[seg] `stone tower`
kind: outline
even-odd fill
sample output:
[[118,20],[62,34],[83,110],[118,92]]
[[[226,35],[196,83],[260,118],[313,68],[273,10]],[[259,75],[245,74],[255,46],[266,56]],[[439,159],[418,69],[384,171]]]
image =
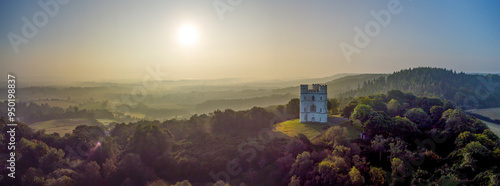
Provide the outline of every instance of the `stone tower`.
[[300,122],[308,122],[327,123],[327,105],[328,101],[327,96],[327,85],[312,84],[312,89],[309,89],[308,85],[300,85]]

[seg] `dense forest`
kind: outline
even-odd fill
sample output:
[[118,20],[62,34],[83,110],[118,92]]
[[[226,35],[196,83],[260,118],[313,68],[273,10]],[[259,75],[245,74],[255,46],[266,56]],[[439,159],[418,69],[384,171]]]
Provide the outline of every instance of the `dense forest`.
[[[346,128],[333,126],[316,138],[310,139],[300,134],[293,139],[273,130],[273,124],[298,117],[299,99],[293,99],[287,104],[266,109],[257,107],[245,111],[218,110],[208,115],[193,115],[190,119],[158,121],[143,121],[117,124],[112,126],[77,126],[70,135],[47,134],[43,131],[32,131],[27,125],[20,123],[16,135],[16,180],[6,177],[8,169],[2,168],[0,185],[185,185],[239,184],[256,185],[374,185],[445,184],[496,185],[500,178],[500,139],[483,123],[446,100],[429,97],[421,97],[395,90],[386,93],[352,99],[344,108],[337,108],[343,116],[362,123],[364,132],[363,138],[350,139]],[[5,146],[8,142],[5,118],[0,118],[0,125],[2,133],[0,146]],[[8,156],[2,155],[0,160],[5,163]]]
[[500,75],[486,75],[459,73],[453,71],[440,68],[421,67],[419,68],[407,69],[396,72],[387,76],[382,76],[376,79],[366,81],[359,88],[348,91],[340,95],[340,97],[354,97],[385,93],[390,90],[399,90],[412,93],[419,96],[433,96],[446,99],[454,102],[457,106],[468,109],[475,108],[481,108],[500,107]]

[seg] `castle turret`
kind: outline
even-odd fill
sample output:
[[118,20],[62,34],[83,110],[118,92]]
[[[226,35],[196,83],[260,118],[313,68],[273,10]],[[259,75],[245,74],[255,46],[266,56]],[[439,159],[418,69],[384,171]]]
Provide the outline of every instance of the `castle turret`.
[[319,91],[319,86],[321,85],[317,84],[313,84],[312,90],[316,92]]
[[323,93],[326,94],[327,92],[327,85],[319,85],[319,91],[318,89],[319,93]]
[[300,85],[300,91],[301,93],[305,93],[308,92],[308,85]]

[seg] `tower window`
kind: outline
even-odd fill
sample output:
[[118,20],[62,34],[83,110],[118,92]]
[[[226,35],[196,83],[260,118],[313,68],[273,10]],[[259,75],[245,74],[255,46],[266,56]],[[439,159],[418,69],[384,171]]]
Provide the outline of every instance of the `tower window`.
[[315,96],[312,96],[312,100],[314,101],[315,100]]
[[310,112],[316,112],[316,106],[315,105],[311,105],[310,110]]

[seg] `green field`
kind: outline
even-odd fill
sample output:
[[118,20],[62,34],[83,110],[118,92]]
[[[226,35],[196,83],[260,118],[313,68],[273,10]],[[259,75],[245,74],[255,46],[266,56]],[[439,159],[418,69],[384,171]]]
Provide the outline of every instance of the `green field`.
[[117,122],[117,121],[110,119],[96,119],[96,120],[106,126],[113,122]]
[[496,119],[500,119],[500,107],[496,108],[492,108],[482,109],[475,109],[467,110],[467,112],[469,112],[477,114],[488,117],[494,120]]
[[103,104],[102,102],[93,102],[91,103],[86,103],[78,105],[79,109],[95,110],[98,109],[104,109]]
[[313,139],[320,134],[324,132],[329,128],[333,126],[337,126],[346,127],[349,133],[349,137],[353,139],[359,137],[359,135],[362,131],[361,125],[357,122],[352,126],[349,121],[346,121],[341,119],[335,118],[336,122],[332,123],[329,122],[324,124],[318,123],[301,123],[299,119],[291,120],[276,124],[275,130],[282,133],[288,135],[286,136],[294,137],[301,133],[305,135],[310,139]]
[[39,130],[45,129],[46,133],[49,134],[57,132],[61,135],[63,135],[67,133],[72,133],[73,130],[79,125],[96,125],[93,123],[88,119],[82,118],[78,118],[80,119],[61,119],[38,122],[31,125],[30,126],[32,129]]
[[[494,120],[496,119],[500,119],[500,107],[496,108],[478,109],[471,109],[466,111],[469,112],[481,115],[487,117],[488,117]],[[484,123],[488,125],[488,126],[491,130],[494,133],[498,136],[500,136],[500,125],[482,120]]]
[[500,137],[500,125],[493,123],[481,120],[487,125],[488,125],[488,126],[492,132],[496,134],[496,135]]

